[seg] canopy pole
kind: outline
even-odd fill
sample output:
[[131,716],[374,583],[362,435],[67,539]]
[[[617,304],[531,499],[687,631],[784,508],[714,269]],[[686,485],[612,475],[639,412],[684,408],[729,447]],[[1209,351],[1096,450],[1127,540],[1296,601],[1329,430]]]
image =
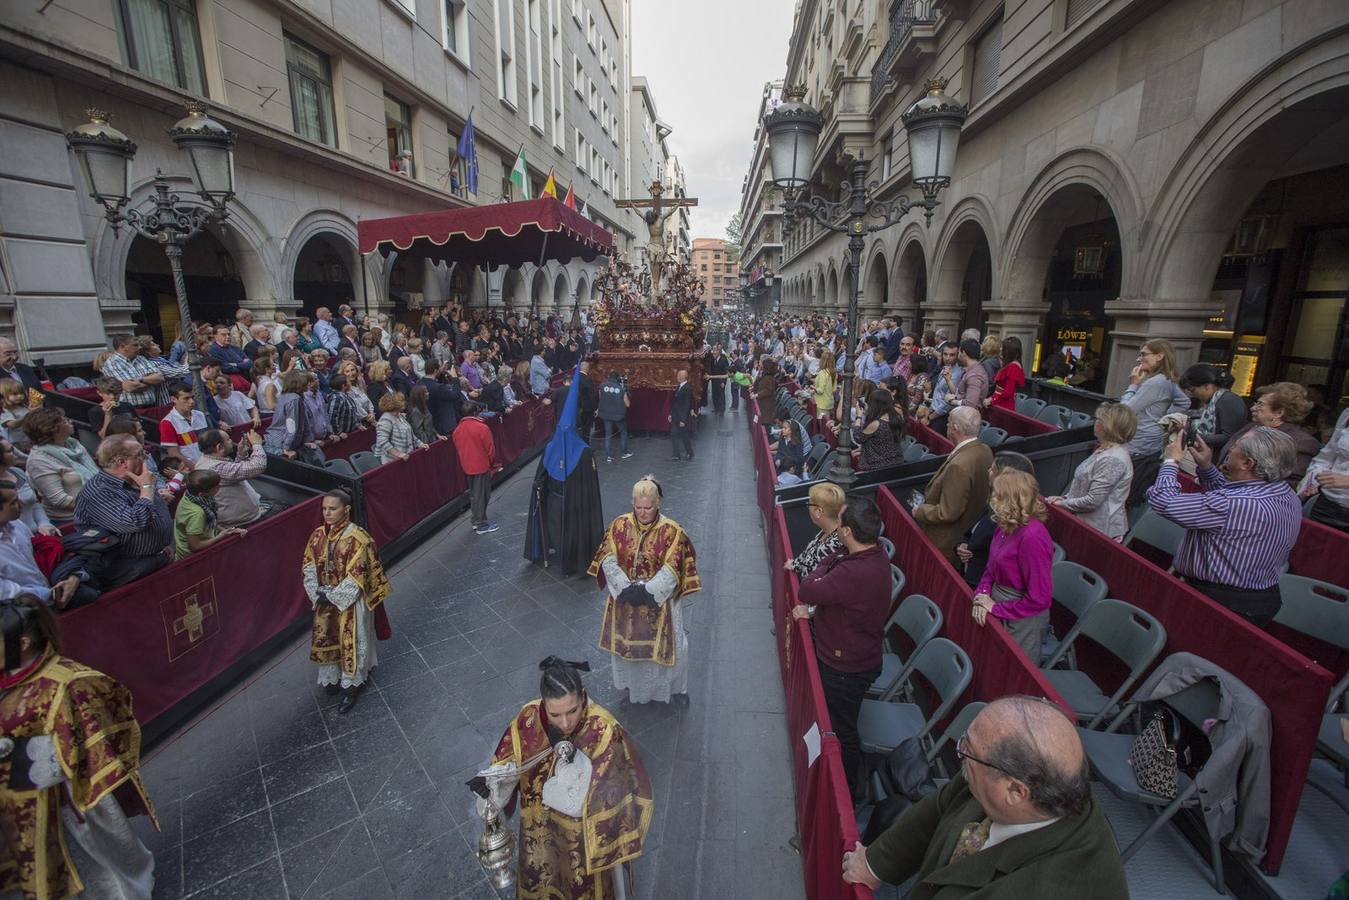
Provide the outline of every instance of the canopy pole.
[[[544,230],[538,265],[538,269],[543,269],[547,250],[548,239],[551,232]],[[537,304],[536,300],[532,295],[532,287],[531,289],[530,314],[531,318],[537,315]]]
[[365,315],[369,316],[370,313],[368,295],[367,277],[366,254],[361,252],[358,247],[358,255],[360,256],[361,268],[361,280],[363,303]]

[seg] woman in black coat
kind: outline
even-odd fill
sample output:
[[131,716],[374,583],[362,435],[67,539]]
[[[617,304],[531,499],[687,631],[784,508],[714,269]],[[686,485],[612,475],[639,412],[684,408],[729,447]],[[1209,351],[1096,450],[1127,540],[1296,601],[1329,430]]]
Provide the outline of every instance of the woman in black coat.
[[1229,390],[1234,381],[1229,373],[1206,364],[1197,364],[1188,368],[1181,377],[1179,385],[1191,398],[1202,404],[1195,415],[1196,431],[1215,453],[1215,459],[1219,457],[1222,449],[1235,433],[1247,425],[1249,420],[1247,407],[1241,397]]

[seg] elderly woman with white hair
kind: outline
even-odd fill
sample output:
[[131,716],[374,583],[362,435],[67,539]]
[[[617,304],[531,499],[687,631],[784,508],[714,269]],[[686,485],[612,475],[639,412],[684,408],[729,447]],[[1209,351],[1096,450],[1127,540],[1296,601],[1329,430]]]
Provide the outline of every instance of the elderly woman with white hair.
[[588,570],[607,593],[599,646],[613,655],[614,685],[621,692],[626,689],[631,703],[662,702],[688,703],[688,640],[683,619],[682,598],[701,589],[693,545],[680,525],[660,513],[663,491],[653,476],[646,475],[632,487],[632,511],[617,517],[609,526]]
[[1213,464],[1213,451],[1199,435],[1189,450],[1196,463],[1201,493],[1182,493],[1177,471],[1186,450],[1184,432],[1179,431],[1168,441],[1156,483],[1148,490],[1148,500],[1157,514],[1187,529],[1172,562],[1176,573],[1202,593],[1261,628],[1270,623],[1280,608],[1279,578],[1301,529],[1301,501],[1286,479],[1295,465],[1296,445],[1288,435],[1270,426],[1258,426],[1231,440],[1221,470]]

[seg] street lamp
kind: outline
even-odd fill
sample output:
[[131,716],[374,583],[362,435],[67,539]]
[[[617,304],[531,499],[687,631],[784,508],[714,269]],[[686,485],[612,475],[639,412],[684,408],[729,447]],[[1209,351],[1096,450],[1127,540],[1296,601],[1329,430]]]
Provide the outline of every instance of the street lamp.
[[130,168],[138,146],[110,124],[110,115],[93,107],[86,111],[91,120],[66,135],[68,146],[74,152],[91,197],[104,208],[105,217],[115,233],[126,224],[139,235],[163,245],[170,264],[197,408],[207,410],[206,395],[200,372],[202,361],[195,344],[181,260],[186,243],[207,227],[224,221],[228,215],[228,203],[235,195],[233,148],[236,135],[207,116],[204,104],[194,101],[187,103],[187,115],[167,131],[170,137],[189,159],[190,175],[200,201],[170,193],[169,183],[158,169],[153,181],[154,193],[141,207],[124,210],[129,200]]
[[[821,114],[804,103],[804,87],[788,89],[784,102],[764,118],[773,183],[784,190],[784,212],[791,218],[810,216],[824,229],[849,235],[850,281],[846,340],[856,340],[859,334],[859,283],[864,236],[897,225],[911,210],[921,208],[929,225],[941,191],[950,185],[960,131],[969,110],[945,94],[946,79],[937,78],[926,82],[926,94],[901,115],[909,142],[911,179],[921,192],[921,201],[902,196],[893,201],[880,201],[873,196],[879,185],[867,182],[867,164],[859,155],[849,163],[848,197],[838,202],[816,197],[798,198],[792,193],[805,188],[811,181],[819,138],[824,122]],[[839,450],[828,479],[847,490],[857,478],[851,467],[851,428],[841,422]],[[855,350],[844,344],[843,409],[851,416]]]

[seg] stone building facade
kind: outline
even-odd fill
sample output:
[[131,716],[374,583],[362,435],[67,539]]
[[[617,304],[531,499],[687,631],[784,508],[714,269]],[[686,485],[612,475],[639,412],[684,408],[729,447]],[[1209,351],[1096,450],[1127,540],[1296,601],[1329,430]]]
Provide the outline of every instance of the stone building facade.
[[[571,262],[492,271],[401,265],[395,255],[360,258],[355,245],[358,220],[517,200],[507,177],[518,151],[524,148],[536,196],[551,169],[563,194],[570,185],[625,252],[641,223],[635,213],[614,208],[614,200],[629,195],[630,0],[70,0],[56,4],[4,4],[0,9],[0,231],[0,332],[15,334],[26,355],[54,365],[85,365],[112,333],[136,328],[171,339],[177,313],[163,249],[123,228],[115,235],[88,194],[62,135],[86,120],[85,107],[100,107],[140,146],[132,167],[132,204],[147,198],[156,168],[187,189],[186,162],[166,136],[188,100],[204,100],[212,116],[237,133],[237,194],[225,224],[189,243],[184,259],[193,317],[229,319],[240,305],[267,321],[277,309],[294,316],[341,302],[415,319],[418,306],[457,296],[472,304],[568,312],[591,301],[595,263]],[[465,166],[454,151],[470,112],[476,129],[479,177],[477,194],[467,191]]]
[[724,239],[710,238],[697,238],[692,241],[691,262],[703,285],[703,302],[708,307],[721,307],[731,302],[739,295],[738,280],[739,264],[733,251]]
[[783,261],[784,213],[782,191],[771,183],[771,173],[767,157],[768,146],[762,122],[764,116],[770,113],[780,99],[784,83],[780,80],[766,83],[761,98],[754,134],[754,144],[750,166],[743,183],[740,209],[742,249],[740,267],[747,280],[745,301],[758,310],[775,308],[780,299],[781,284],[777,276]]
[[[1049,352],[1094,355],[1100,362],[1099,388],[1118,394],[1144,340],[1165,337],[1176,345],[1182,367],[1199,359],[1231,366],[1240,388],[1283,378],[1329,384],[1331,396],[1345,395],[1349,366],[1345,296],[1349,296],[1349,204],[1342,200],[1349,155],[1349,4],[1302,0],[802,0],[797,9],[784,81],[806,86],[808,102],[825,114],[813,192],[839,200],[845,154],[865,158],[883,199],[910,192],[906,138],[900,116],[935,75],[948,79],[947,92],[970,107],[952,180],[930,225],[918,214],[869,240],[860,274],[862,311],[900,315],[907,329],[979,327]],[[843,308],[849,292],[846,239],[804,220],[786,232],[782,268],[784,309]]]

